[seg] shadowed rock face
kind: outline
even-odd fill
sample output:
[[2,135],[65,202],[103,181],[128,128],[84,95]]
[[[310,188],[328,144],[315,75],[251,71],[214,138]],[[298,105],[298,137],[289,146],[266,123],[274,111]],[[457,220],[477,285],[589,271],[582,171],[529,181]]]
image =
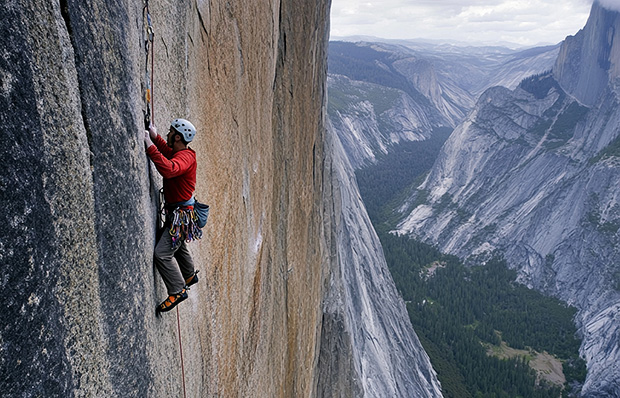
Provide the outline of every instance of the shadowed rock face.
[[326,141],[325,182],[326,199],[325,204],[331,217],[326,220],[333,226],[325,229],[333,231],[329,254],[334,260],[330,274],[329,285],[323,304],[323,330],[319,360],[319,397],[441,397],[441,389],[434,370],[411,325],[405,304],[396,289],[386,263],[381,245],[363,205],[353,171],[345,150],[333,128],[328,128]]
[[554,75],[561,85],[581,102],[587,106],[595,105],[610,83],[618,84],[620,77],[620,23],[619,12],[603,8],[599,2],[595,0],[586,26],[574,36],[568,36],[562,47],[554,68]]
[[[0,236],[1,294],[5,309],[0,331],[0,377],[4,394],[12,396],[73,396],[128,397],[200,396],[241,397],[372,396],[377,384],[385,391],[407,390],[412,385],[429,396],[439,396],[437,380],[408,322],[402,303],[388,300],[372,308],[375,314],[388,307],[381,319],[384,346],[373,347],[373,356],[383,351],[396,358],[402,346],[408,348],[401,359],[362,369],[367,342],[351,331],[369,328],[355,311],[356,300],[330,301],[349,282],[343,276],[364,272],[363,267],[339,273],[353,258],[339,254],[357,246],[338,247],[361,221],[365,237],[377,243],[364,212],[351,212],[351,206],[361,206],[350,182],[332,168],[331,145],[325,145],[325,90],[329,0],[163,2],[151,0],[149,6],[155,30],[153,102],[154,122],[164,136],[171,118],[188,117],[199,131],[191,146],[198,153],[197,198],[212,205],[203,240],[189,245],[201,277],[177,311],[156,318],[153,308],[167,293],[152,263],[160,178],[144,154],[142,136],[147,63],[144,48],[144,16],[141,2],[97,0],[87,3],[8,0],[0,11],[0,119],[2,130],[0,197],[3,232]],[[351,203],[335,206],[332,202],[337,183],[342,183]],[[397,301],[391,280],[378,259],[382,287]],[[413,368],[393,366],[413,356],[421,360]],[[366,278],[358,288],[376,282]]]

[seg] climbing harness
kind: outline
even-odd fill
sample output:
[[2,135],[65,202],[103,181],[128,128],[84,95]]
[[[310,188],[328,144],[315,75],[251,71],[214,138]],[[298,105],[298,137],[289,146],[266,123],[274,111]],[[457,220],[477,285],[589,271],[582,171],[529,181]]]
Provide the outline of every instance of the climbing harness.
[[190,242],[202,238],[202,231],[198,225],[198,217],[193,208],[183,207],[177,207],[168,214],[171,224],[169,231],[172,238],[172,245],[173,249],[179,247],[182,241]]
[[[154,40],[153,42],[154,35],[149,8],[149,4],[148,0],[145,0],[145,5],[143,11],[144,27],[145,25],[144,35],[145,51],[146,55],[145,66],[145,95],[146,109],[144,113],[145,129],[148,130],[154,119],[154,107],[153,86],[154,64]],[[149,60],[150,59],[151,69],[149,72]]]

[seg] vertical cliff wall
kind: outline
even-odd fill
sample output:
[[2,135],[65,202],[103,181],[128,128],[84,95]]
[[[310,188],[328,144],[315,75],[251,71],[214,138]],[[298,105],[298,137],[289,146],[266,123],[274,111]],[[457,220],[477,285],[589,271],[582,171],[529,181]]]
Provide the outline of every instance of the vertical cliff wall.
[[405,304],[396,289],[386,263],[381,245],[367,214],[358,189],[353,168],[334,128],[328,128],[326,139],[325,185],[326,231],[330,231],[329,243],[331,268],[323,308],[323,317],[319,366],[319,397],[442,397],[441,388],[430,362],[411,325]]
[[1,10],[0,119],[3,140],[0,184],[3,232],[0,239],[1,293],[5,308],[0,334],[0,377],[3,393],[12,396],[183,396],[179,336],[183,345],[187,396],[311,396],[315,388],[323,281],[327,273],[321,216],[323,113],[329,1],[149,1],[155,30],[154,120],[164,134],[171,117],[188,117],[198,126],[198,137],[192,145],[199,157],[197,196],[213,206],[203,240],[190,246],[202,279],[179,308],[181,337],[174,311],[156,319],[153,307],[165,296],[165,289],[152,264],[157,190],[161,182],[145,157],[142,140],[145,72],[142,2],[104,0],[47,2],[11,0],[3,3]]
[[594,1],[589,18],[585,27],[574,36],[568,36],[562,46],[554,67],[554,76],[564,89],[584,104],[588,106],[596,105],[603,93],[607,90],[610,83],[618,84],[617,80],[620,78],[620,43],[617,38],[620,30],[620,21],[617,10],[602,8],[600,1]]

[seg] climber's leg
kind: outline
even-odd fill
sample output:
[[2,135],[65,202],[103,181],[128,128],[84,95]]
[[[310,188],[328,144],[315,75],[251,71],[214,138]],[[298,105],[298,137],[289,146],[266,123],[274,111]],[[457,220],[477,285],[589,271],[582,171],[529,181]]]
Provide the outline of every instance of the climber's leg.
[[[176,264],[174,259],[176,250],[172,248],[172,236],[165,230],[155,248],[154,255],[154,262],[166,286],[169,295],[174,295],[182,291],[185,285],[185,281],[178,265]],[[181,245],[181,248],[184,244],[184,241]]]
[[191,278],[194,274],[194,264],[190,252],[189,253],[187,242],[183,241],[178,248],[174,254],[180,269],[182,275],[184,280]]

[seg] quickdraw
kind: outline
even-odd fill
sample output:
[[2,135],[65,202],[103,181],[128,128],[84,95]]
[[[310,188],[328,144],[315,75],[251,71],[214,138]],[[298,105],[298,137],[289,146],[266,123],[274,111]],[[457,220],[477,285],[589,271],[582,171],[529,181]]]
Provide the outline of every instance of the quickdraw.
[[169,214],[171,225],[169,232],[172,238],[172,245],[173,249],[179,247],[182,241],[190,242],[202,238],[202,231],[198,225],[198,217],[193,209],[176,208]]
[[[153,39],[154,35],[149,8],[148,0],[146,0],[143,11],[144,25],[145,26],[144,37],[146,57],[145,66],[145,95],[146,109],[144,117],[145,119],[145,129],[148,129],[151,125],[154,118],[153,78],[154,72],[154,53],[153,49],[154,45]],[[149,59],[150,57],[151,70],[149,73]]]

